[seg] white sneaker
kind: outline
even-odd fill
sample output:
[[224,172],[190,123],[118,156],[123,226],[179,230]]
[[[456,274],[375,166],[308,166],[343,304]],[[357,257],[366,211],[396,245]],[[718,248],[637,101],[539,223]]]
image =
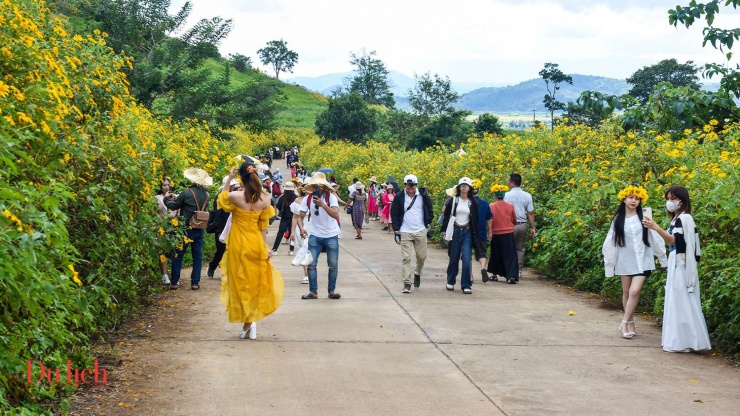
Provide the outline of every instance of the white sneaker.
[[454,290],[454,285],[448,284],[446,284],[446,289],[450,291]]
[[163,274],[162,277],[162,281],[163,285],[170,285],[170,279],[168,275],[169,274]]
[[294,254],[294,251],[289,251],[288,255],[291,256],[295,255]]
[[309,279],[308,276],[304,276],[301,283],[303,284],[307,284],[309,283]]

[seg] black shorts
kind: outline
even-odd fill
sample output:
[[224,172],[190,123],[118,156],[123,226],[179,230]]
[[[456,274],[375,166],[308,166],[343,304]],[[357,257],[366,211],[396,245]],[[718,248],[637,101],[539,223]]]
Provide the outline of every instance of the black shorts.
[[479,260],[483,258],[487,258],[487,250],[488,242],[479,240],[474,242],[474,252],[476,260]]
[[650,276],[652,271],[651,270],[647,270],[640,274],[626,275],[626,277],[630,277],[641,276],[649,277]]

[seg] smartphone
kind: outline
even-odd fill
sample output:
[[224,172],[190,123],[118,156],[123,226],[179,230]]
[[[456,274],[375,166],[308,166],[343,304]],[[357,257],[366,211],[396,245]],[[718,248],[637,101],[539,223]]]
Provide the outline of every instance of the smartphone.
[[312,196],[315,198],[320,198],[321,194],[321,190],[319,189],[314,189],[312,193]]
[[652,219],[653,215],[652,214],[652,209],[648,207],[649,208],[643,208],[643,218],[645,218]]

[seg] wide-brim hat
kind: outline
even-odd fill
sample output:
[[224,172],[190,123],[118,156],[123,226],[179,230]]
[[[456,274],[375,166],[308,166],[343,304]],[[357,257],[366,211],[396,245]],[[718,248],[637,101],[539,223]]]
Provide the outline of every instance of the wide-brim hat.
[[376,176],[371,176],[368,180],[369,182],[373,182],[377,183],[377,181]]
[[328,189],[332,189],[332,185],[331,183],[327,181],[326,176],[323,172],[314,172],[311,177],[311,185],[324,187]]
[[450,197],[454,197],[456,194],[456,187],[452,187],[447,189],[446,188],[445,194]]
[[213,179],[202,169],[191,167],[192,168],[185,169],[183,173],[184,177],[194,184],[206,188],[213,186]]
[[[228,176],[226,176],[222,179],[222,183],[220,187],[219,186],[219,190],[223,190],[227,182],[228,178]],[[229,184],[229,186],[235,186],[240,184],[237,180],[232,178],[232,179]]]
[[360,190],[365,188],[365,185],[363,184],[359,181],[358,181],[354,183],[354,188]]
[[287,182],[284,186],[284,190],[288,190],[295,191],[296,187],[295,183],[291,181],[289,182]]

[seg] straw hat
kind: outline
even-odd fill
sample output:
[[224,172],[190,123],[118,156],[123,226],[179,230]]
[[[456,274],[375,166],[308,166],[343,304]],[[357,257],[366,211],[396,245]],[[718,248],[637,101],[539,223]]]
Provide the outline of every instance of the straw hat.
[[365,187],[360,181],[358,181],[354,183],[354,188],[358,190],[364,189]]
[[208,174],[208,173],[201,169],[192,167],[187,169],[183,171],[183,176],[187,179],[192,183],[201,187],[207,188],[213,186],[213,180]]
[[454,197],[456,194],[456,187],[452,187],[447,189],[446,188],[445,194],[450,197]]
[[[219,190],[223,190],[227,182],[228,178],[228,176],[226,176],[222,179],[222,183],[220,187],[219,186]],[[235,186],[239,185],[239,183],[236,179],[232,179],[230,183],[229,182],[229,186]]]
[[324,187],[328,189],[332,189],[332,184],[327,181],[326,176],[323,172],[314,172],[311,177],[312,180],[311,183],[314,186],[319,186]]
[[369,182],[373,182],[377,183],[377,181],[376,176],[371,176],[368,180]]
[[287,182],[284,187],[285,192],[286,191],[291,190],[291,191],[295,191],[296,187],[294,182],[293,184],[292,180],[291,182]]

